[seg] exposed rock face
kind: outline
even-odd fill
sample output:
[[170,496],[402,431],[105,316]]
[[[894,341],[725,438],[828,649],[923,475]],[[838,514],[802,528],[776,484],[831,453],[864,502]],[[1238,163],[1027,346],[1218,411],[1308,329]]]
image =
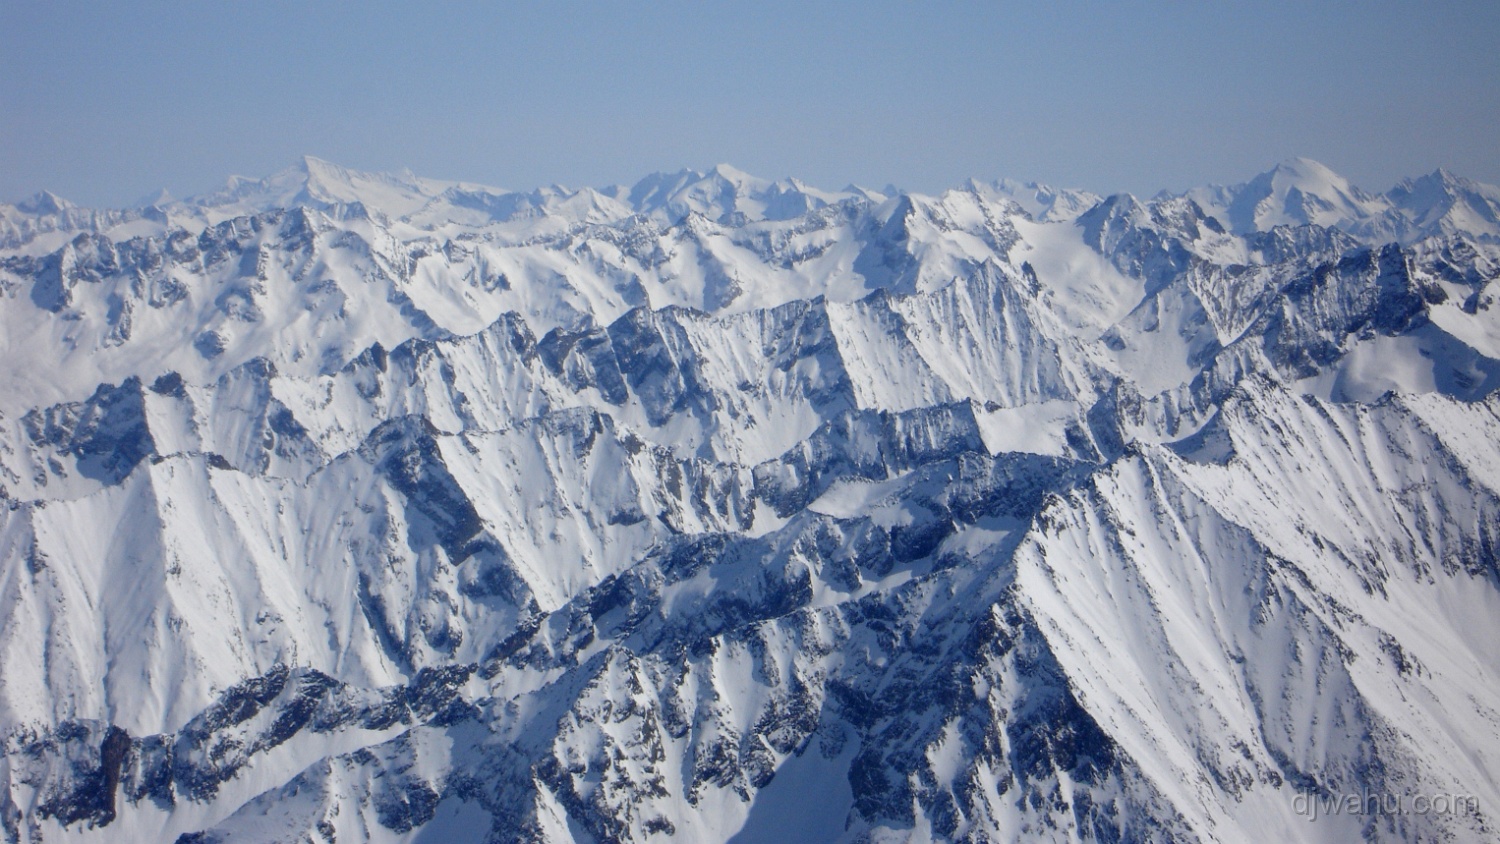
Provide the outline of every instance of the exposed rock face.
[[[0,392],[0,841],[992,841],[1482,840],[1496,835],[1500,760],[1500,368],[1498,191],[1441,172],[1370,196],[1309,161],[1290,162],[1246,184],[1142,201],[1003,182],[930,197],[824,192],[730,170],[652,176],[630,190],[505,192],[348,171],[311,159],[298,169],[198,200],[138,211],[85,212],[54,198],[0,208],[0,327],[12,358]],[[1345,796],[1449,798],[1453,812],[1332,811]]]

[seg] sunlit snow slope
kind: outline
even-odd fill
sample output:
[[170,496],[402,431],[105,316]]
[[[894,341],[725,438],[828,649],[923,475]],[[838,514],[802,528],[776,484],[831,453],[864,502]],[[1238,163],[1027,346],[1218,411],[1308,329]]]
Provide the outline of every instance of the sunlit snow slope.
[[[1314,161],[1292,160],[1245,183],[1141,200],[1003,181],[926,196],[763,180],[727,167],[650,176],[633,187],[520,191],[347,170],[313,159],[198,199],[120,210],[84,210],[46,193],[0,213],[0,842],[897,841],[1487,841],[1500,834],[1500,263],[1500,190],[1440,171],[1370,195]],[[1347,794],[1410,801],[1446,794],[1455,812],[1317,812]]]

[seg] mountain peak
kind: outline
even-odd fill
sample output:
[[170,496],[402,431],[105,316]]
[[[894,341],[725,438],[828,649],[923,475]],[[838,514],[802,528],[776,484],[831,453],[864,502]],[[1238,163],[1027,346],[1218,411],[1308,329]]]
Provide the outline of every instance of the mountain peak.
[[166,187],[162,187],[155,191],[142,197],[134,205],[139,208],[149,208],[154,207],[161,208],[171,204],[177,200]]
[[1208,213],[1227,221],[1234,231],[1241,234],[1268,230],[1280,225],[1297,226],[1312,224],[1330,226],[1368,220],[1378,216],[1386,210],[1381,201],[1366,194],[1326,165],[1306,157],[1294,157],[1285,160],[1243,184],[1230,188],[1208,188],[1189,191],[1187,195],[1196,201]]
[[766,181],[736,168],[726,163],[718,163],[712,169],[709,174],[739,185],[764,182]]
[[1304,157],[1294,157],[1282,161],[1270,170],[1258,175],[1246,185],[1280,201],[1295,191],[1304,195],[1315,196],[1333,202],[1363,194],[1342,176],[1320,162]]
[[1469,181],[1452,173],[1445,168],[1440,166],[1432,172],[1429,176],[1445,184],[1457,185]]
[[1457,176],[1440,167],[1430,174],[1413,179],[1405,179],[1388,192],[1387,197],[1398,209],[1412,219],[1423,232],[1448,234],[1460,232],[1500,239],[1500,189]]
[[1034,219],[1040,222],[1059,222],[1072,221],[1102,201],[1099,196],[1090,192],[1065,188],[1057,188],[1035,181],[1022,181],[1006,178],[987,182],[969,179],[965,188],[981,196],[993,196],[1015,203]]
[[1325,182],[1345,181],[1342,177],[1326,165],[1314,159],[1299,156],[1295,156],[1283,160],[1274,166],[1270,173],[1282,175],[1302,181],[1313,180]]
[[310,155],[304,155],[293,165],[262,179],[231,177],[222,191],[188,201],[205,212],[213,208],[210,218],[260,212],[271,209],[304,206],[326,209],[338,205],[358,205],[394,217],[402,217],[416,212],[456,183],[417,178],[409,170],[398,173],[370,172],[351,169]]
[[49,191],[43,190],[19,203],[15,206],[25,213],[41,215],[47,215],[60,214],[77,207],[74,204]]
[[732,214],[741,213],[756,217],[766,214],[769,206],[782,207],[787,202],[779,196],[788,192],[787,183],[777,182],[754,176],[727,164],[719,163],[706,172],[687,169],[674,173],[655,173],[638,182],[630,191],[629,201],[639,212],[661,214],[673,221],[681,219],[692,212],[712,220],[718,220]]
[[343,167],[310,155],[304,155],[292,169],[305,177],[306,184],[311,185],[318,183],[347,183],[353,180],[354,176],[353,172]]

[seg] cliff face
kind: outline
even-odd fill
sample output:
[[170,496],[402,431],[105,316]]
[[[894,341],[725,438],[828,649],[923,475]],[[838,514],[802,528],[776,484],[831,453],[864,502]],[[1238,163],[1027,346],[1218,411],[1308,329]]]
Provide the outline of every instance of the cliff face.
[[[1492,311],[1500,248],[1483,212],[1500,192],[1441,173],[1372,197],[1309,162],[1291,162],[1246,184],[1142,201],[1002,183],[931,196],[829,193],[720,170],[652,176],[631,190],[509,192],[346,171],[312,159],[293,171],[164,208],[87,213],[59,201],[0,208],[0,504],[0,840],[383,841],[1394,840],[1493,836],[1500,754],[1500,666],[1493,652],[1500,616],[1500,327]],[[1308,812],[1348,795],[1464,797],[1462,812]]]

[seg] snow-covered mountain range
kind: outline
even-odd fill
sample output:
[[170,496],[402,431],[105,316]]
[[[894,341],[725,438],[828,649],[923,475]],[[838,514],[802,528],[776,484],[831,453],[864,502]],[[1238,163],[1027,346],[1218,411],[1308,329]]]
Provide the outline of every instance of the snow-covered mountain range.
[[[759,179],[728,167],[649,176],[633,187],[518,191],[345,169],[313,160],[194,199],[115,210],[83,209],[45,193],[0,214],[0,841],[330,842],[337,841],[1480,841],[1500,834],[1500,295],[1500,190],[1440,171],[1370,195],[1314,161],[1291,160],[1244,183],[1140,200],[1002,180],[930,196]],[[1341,812],[1327,808],[1346,795],[1462,798],[1461,811]]]

